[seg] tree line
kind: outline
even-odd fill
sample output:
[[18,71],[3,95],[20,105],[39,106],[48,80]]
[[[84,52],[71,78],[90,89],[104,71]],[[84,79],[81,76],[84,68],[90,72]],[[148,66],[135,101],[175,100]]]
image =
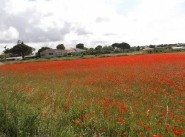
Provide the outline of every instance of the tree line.
[[[99,45],[94,48],[86,48],[83,43],[80,43],[76,45],[76,48],[80,49],[84,49],[86,51],[82,53],[86,55],[108,54],[115,52],[122,52],[126,51],[130,49],[130,45],[128,43],[124,42],[120,43],[115,43],[109,46],[105,46]],[[25,59],[25,56],[30,55],[36,50],[34,48],[27,45],[22,41],[20,40],[18,40],[16,45],[11,48],[10,49],[5,46],[4,54],[11,56],[9,57],[22,56],[23,59]],[[40,57],[40,53],[45,50],[50,49],[52,48],[44,46],[39,49],[36,54],[37,57]],[[58,44],[56,47],[56,49],[60,50],[64,50],[66,49],[64,45],[65,44]]]

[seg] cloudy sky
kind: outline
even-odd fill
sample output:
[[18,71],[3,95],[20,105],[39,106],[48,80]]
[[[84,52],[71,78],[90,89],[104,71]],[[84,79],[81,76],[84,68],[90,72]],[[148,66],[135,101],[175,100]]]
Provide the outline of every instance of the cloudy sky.
[[0,52],[2,52],[5,45],[10,48],[12,46],[16,44],[17,40],[22,40],[27,44],[37,49],[43,46],[47,46],[56,47],[56,44],[62,43],[67,47],[74,47],[78,43],[84,43],[86,47],[94,47],[100,44],[103,45],[110,45],[115,42],[128,42],[131,46],[155,44],[176,43],[185,43],[185,0],[0,0]]

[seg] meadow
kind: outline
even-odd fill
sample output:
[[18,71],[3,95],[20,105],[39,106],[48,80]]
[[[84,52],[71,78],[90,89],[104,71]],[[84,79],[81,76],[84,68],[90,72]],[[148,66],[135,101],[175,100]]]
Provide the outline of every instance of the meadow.
[[42,137],[90,137],[114,137],[118,136],[129,137],[166,137],[185,136],[185,54],[152,54],[148,55],[140,55],[100,58],[71,60],[67,61],[59,61],[37,62],[17,64],[0,65],[0,136],[23,137],[27,136]]

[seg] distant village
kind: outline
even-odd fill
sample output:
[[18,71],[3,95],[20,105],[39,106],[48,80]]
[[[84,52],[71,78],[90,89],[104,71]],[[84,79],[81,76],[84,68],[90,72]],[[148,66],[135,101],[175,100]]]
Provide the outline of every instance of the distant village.
[[9,49],[5,47],[4,53],[0,55],[0,61],[29,59],[38,58],[52,58],[56,57],[75,56],[79,56],[92,55],[97,56],[101,54],[109,54],[126,53],[139,52],[151,54],[154,53],[161,53],[172,52],[185,51],[185,43],[169,44],[152,45],[140,46],[135,46],[131,47],[128,43],[124,42],[120,43],[115,43],[109,46],[103,46],[99,45],[94,48],[86,48],[83,43],[76,44],[76,48],[72,48],[68,49],[65,48],[64,44],[58,44],[55,49],[53,49],[49,47],[42,47],[35,53],[37,54],[32,54],[34,50],[34,48],[30,47],[27,45],[22,41],[18,41],[16,45],[13,48]]
[[178,43],[176,44],[166,44],[154,45],[144,46],[141,48],[145,51],[159,52],[162,51],[160,52],[165,51],[178,51],[185,50],[185,43]]

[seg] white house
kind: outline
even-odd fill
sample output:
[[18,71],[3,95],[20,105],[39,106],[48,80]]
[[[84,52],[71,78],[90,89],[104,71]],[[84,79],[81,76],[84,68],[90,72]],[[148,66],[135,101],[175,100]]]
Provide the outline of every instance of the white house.
[[171,47],[173,51],[174,50],[184,50],[185,48],[185,47],[181,47],[183,46],[179,47]]
[[18,56],[20,57],[11,57],[5,59],[11,61],[18,60],[22,60],[22,56]]
[[45,58],[58,57],[65,55],[65,54],[78,53],[84,52],[86,50],[76,48],[72,48],[70,49],[63,50],[53,49],[48,49],[41,52],[40,53],[41,57]]
[[80,53],[85,51],[87,51],[82,49],[76,48],[72,48],[70,49],[66,49],[66,52],[69,53]]
[[49,49],[45,50],[41,52],[40,53],[41,57],[48,58],[53,57],[57,57],[62,56],[67,52],[64,50],[52,49]]
[[154,48],[150,48],[148,47],[147,49],[147,47],[142,50],[144,51],[154,51]]

